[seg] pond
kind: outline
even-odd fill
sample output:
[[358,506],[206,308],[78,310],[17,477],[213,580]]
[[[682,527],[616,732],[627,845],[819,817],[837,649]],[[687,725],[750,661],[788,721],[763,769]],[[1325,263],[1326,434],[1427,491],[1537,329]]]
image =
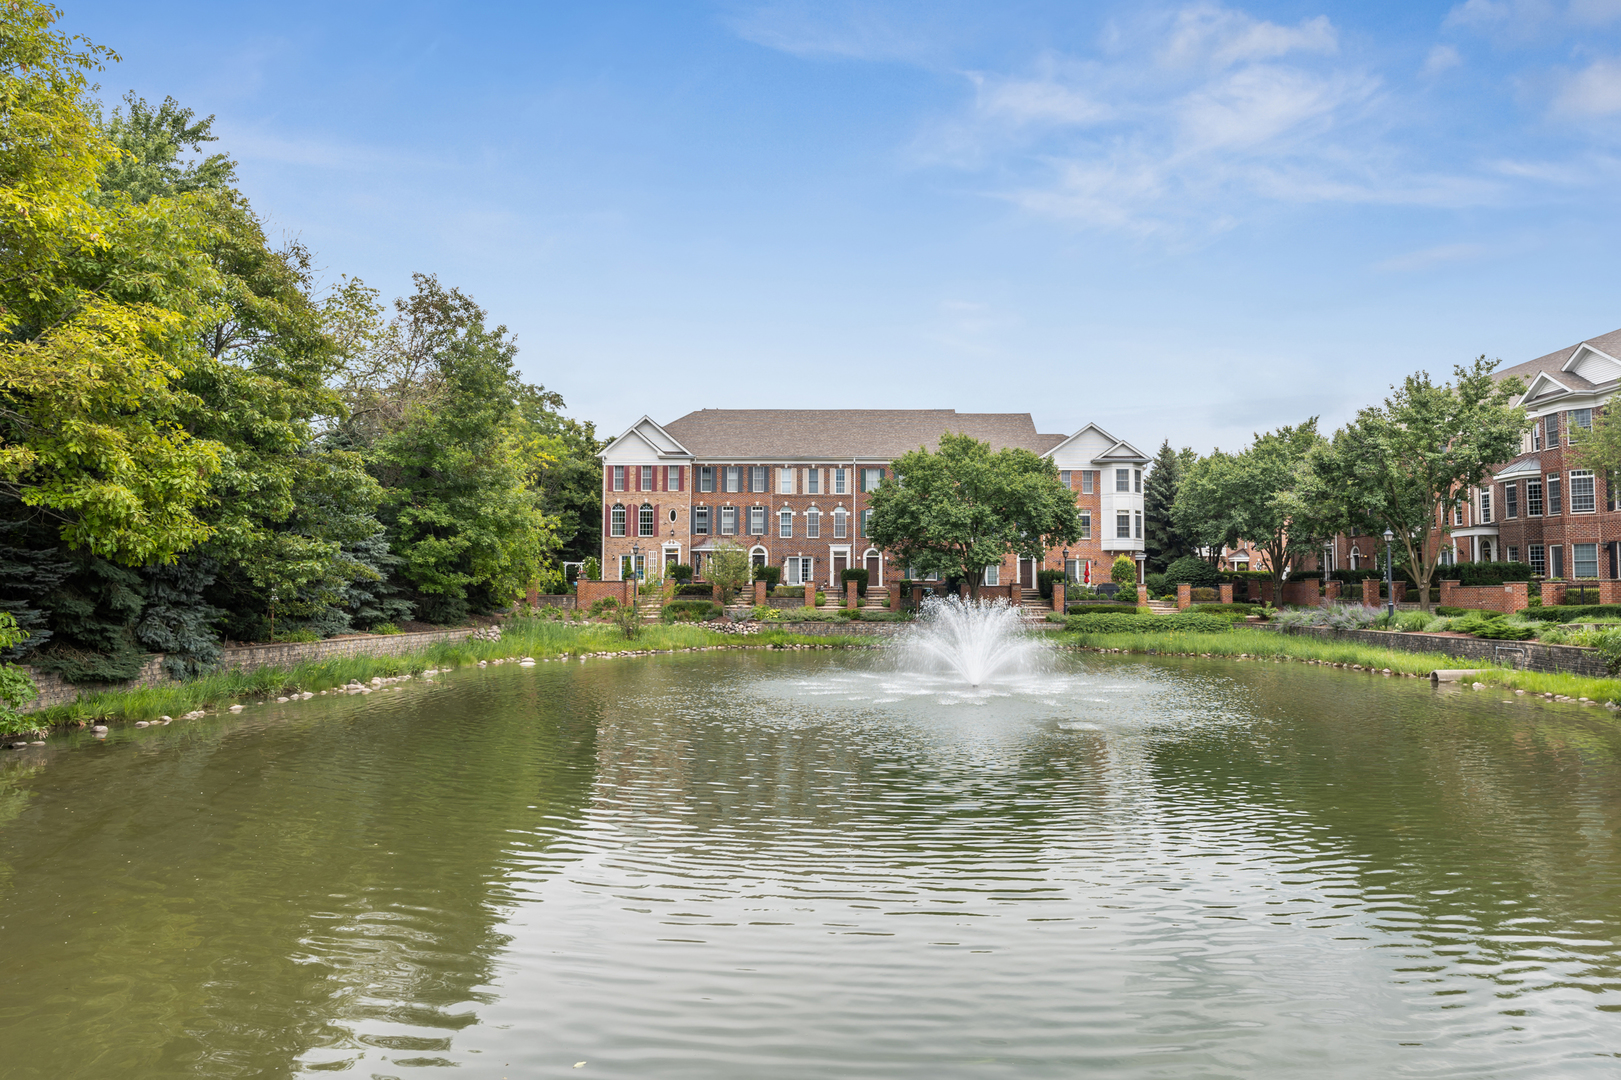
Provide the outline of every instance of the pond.
[[463,1077],[759,1078],[764,1077],[1611,1077],[1621,1054],[1621,727],[1599,711],[1294,665],[1062,655],[1052,671],[977,690],[890,672],[883,653],[702,653],[469,670],[365,697],[330,697],[93,739],[74,735],[0,760],[0,1073],[7,1077],[240,1077],[331,1071],[400,1079],[454,1066]]

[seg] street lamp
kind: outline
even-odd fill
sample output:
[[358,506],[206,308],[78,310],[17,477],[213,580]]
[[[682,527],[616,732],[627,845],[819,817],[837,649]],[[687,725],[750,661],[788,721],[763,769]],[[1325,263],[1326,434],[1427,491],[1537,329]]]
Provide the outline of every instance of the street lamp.
[[1069,549],[1066,545],[1062,550],[1064,577],[1066,584],[1070,582],[1068,575]]
[[1384,533],[1386,559],[1385,574],[1385,580],[1387,599],[1387,614],[1390,619],[1394,620],[1394,598],[1392,582],[1392,570],[1391,543],[1394,537],[1392,530],[1387,527]]
[[1322,591],[1326,599],[1328,592],[1327,586],[1331,578],[1335,547],[1333,538],[1325,542],[1324,555],[1322,566],[1322,580],[1323,584]]
[[638,568],[640,557],[640,552],[639,543],[633,543],[632,550],[633,558],[631,566],[631,577],[638,580],[640,576]]

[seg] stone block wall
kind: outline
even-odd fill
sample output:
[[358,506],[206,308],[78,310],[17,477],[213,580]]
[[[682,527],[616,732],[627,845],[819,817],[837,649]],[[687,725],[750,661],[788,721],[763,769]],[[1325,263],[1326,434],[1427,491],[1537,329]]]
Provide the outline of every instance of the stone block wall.
[[1532,641],[1507,641],[1398,632],[1362,630],[1340,630],[1322,627],[1280,627],[1267,624],[1264,628],[1278,632],[1348,641],[1370,646],[1417,653],[1438,653],[1469,661],[1510,665],[1518,669],[1550,673],[1569,673],[1587,677],[1601,678],[1609,676],[1607,666],[1596,650],[1576,646],[1548,645]]
[[[352,635],[305,643],[274,643],[223,648],[218,668],[225,671],[251,671],[267,668],[289,668],[298,664],[340,657],[402,655],[415,652],[441,642],[461,641],[473,633],[474,627],[387,635]],[[33,677],[41,694],[24,708],[26,712],[70,703],[83,694],[173,683],[162,668],[163,654],[155,654],[146,660],[136,678],[123,683],[83,686],[68,683],[56,675],[24,669]]]

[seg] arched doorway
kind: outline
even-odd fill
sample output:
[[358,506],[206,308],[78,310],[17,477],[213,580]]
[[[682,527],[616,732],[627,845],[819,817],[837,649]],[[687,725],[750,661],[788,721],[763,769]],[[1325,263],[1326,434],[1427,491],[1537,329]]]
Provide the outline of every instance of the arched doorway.
[[869,588],[883,585],[882,576],[882,559],[880,553],[875,549],[868,548],[864,556],[864,561],[868,576]]

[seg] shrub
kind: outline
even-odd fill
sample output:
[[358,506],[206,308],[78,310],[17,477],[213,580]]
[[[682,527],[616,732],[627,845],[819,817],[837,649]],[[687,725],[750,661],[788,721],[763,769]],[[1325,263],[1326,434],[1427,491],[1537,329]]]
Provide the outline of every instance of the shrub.
[[1176,615],[1100,614],[1068,617],[1065,622],[1066,631],[1091,634],[1158,633],[1220,633],[1232,631],[1232,620],[1226,616],[1185,614]]
[[1621,617],[1621,605],[1568,605],[1529,608],[1520,614],[1525,618],[1553,622],[1574,622],[1600,618]]
[[678,597],[698,597],[711,598],[715,588],[709,584],[681,584],[676,587],[674,595]]
[[1465,586],[1488,586],[1511,582],[1529,582],[1534,572],[1530,564],[1517,562],[1463,562],[1448,568],[1442,568],[1438,578],[1458,581]]
[[1065,580],[1065,572],[1061,570],[1044,570],[1037,571],[1037,587],[1042,598],[1051,601],[1054,583]]
[[754,567],[754,580],[766,582],[768,590],[773,589],[779,584],[783,568],[775,566],[764,565]]
[[1173,588],[1178,584],[1187,583],[1197,587],[1217,587],[1221,582],[1221,574],[1205,560],[1194,556],[1184,556],[1171,563],[1167,568],[1164,577],[1167,588]]
[[1403,632],[1416,632],[1423,631],[1433,621],[1431,617],[1420,611],[1398,613],[1396,620],[1396,627]]
[[850,568],[843,571],[841,577],[841,583],[855,580],[858,584],[858,595],[864,597],[867,593],[869,578],[869,572],[864,568]]
[[620,631],[626,640],[634,640],[639,634],[641,630],[641,617],[637,609],[633,605],[617,606],[611,617],[611,621]]
[[609,596],[598,598],[590,607],[588,613],[593,618],[602,617],[606,614],[612,613],[620,607],[620,603],[616,598]]
[[724,612],[724,608],[711,600],[674,600],[664,605],[661,611],[661,619],[665,622],[701,622],[720,617]]
[[771,590],[772,597],[787,598],[804,598],[804,586],[783,586],[779,585]]
[[1218,590],[1214,588],[1201,587],[1191,589],[1190,593],[1191,599],[1196,602],[1208,603],[1217,601],[1219,598]]
[[1328,627],[1339,629],[1360,629],[1372,625],[1378,617],[1375,612],[1361,605],[1333,604],[1321,606],[1288,610],[1278,613],[1272,620],[1281,626]]
[[1082,604],[1066,604],[1066,614],[1074,616],[1090,616],[1102,614],[1127,614],[1134,615],[1138,613],[1138,605],[1123,603],[1099,603],[1095,602]]
[[370,633],[385,635],[396,635],[402,632],[398,626],[392,622],[385,622],[374,625],[371,629]]
[[1162,596],[1168,593],[1174,594],[1174,585],[1168,584],[1165,573],[1147,573],[1144,582],[1148,588],[1151,595],[1157,597]]
[[1110,580],[1117,585],[1124,586],[1135,586],[1137,578],[1137,572],[1135,560],[1123,554],[1118,556],[1113,562],[1110,573]]
[[1220,615],[1243,618],[1251,614],[1258,614],[1262,611],[1258,606],[1240,603],[1225,604],[1217,603],[1206,603],[1191,605],[1186,613]]
[[579,579],[596,581],[600,580],[601,574],[600,564],[597,558],[593,556],[584,560],[579,572]]
[[679,583],[685,583],[690,581],[693,575],[693,569],[689,564],[673,564],[668,567],[668,576]]
[[756,621],[781,621],[783,616],[780,610],[768,605],[757,605],[751,609],[751,617]]

